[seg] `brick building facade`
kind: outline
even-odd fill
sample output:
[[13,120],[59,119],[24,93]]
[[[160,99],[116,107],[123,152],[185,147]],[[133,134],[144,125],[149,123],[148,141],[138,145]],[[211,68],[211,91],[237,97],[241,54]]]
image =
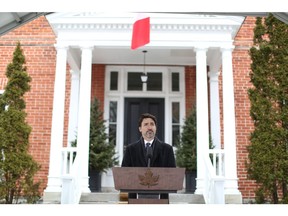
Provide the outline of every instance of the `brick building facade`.
[[[20,41],[22,47],[26,58],[27,71],[32,78],[31,87],[31,91],[25,95],[27,108],[26,111],[28,115],[27,120],[32,129],[30,137],[30,151],[33,156],[41,165],[41,172],[40,170],[35,179],[43,181],[42,186],[43,192],[47,185],[49,169],[51,133],[53,102],[56,61],[56,48],[55,50],[56,37],[46,17],[40,17],[20,27],[3,36],[0,37],[0,92],[4,90],[7,80],[5,74],[7,64],[11,62],[13,54],[17,41]],[[255,18],[246,17],[241,26],[234,40],[235,47],[233,51],[233,69],[236,123],[236,133],[237,167],[238,185],[244,201],[254,198],[254,193],[255,185],[252,181],[247,179],[247,175],[245,165],[247,158],[247,152],[246,148],[249,143],[249,134],[253,129],[253,125],[249,113],[250,106],[247,91],[250,86],[249,77],[250,65],[251,61],[248,53],[250,48],[253,44],[253,30]],[[99,98],[104,111],[105,89],[105,70],[106,64],[92,64],[92,79],[91,98],[95,96]],[[186,65],[185,70],[185,110],[188,111],[196,101],[196,65]],[[69,65],[67,66],[66,79],[66,85],[64,125],[64,145],[67,143],[68,135],[70,92],[71,78]],[[222,93],[222,81],[220,72],[219,81],[219,92]],[[220,99],[220,110],[223,110],[221,98]]]

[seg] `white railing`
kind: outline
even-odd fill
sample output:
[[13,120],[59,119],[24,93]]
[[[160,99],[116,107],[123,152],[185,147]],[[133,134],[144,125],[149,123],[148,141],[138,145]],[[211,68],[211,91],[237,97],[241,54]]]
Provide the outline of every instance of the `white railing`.
[[77,156],[77,147],[64,147],[62,150],[62,185],[61,200],[61,204],[79,204],[81,195],[81,169],[80,171],[81,166],[80,165],[81,161],[79,156]]
[[209,149],[209,157],[208,155],[204,156],[205,165],[205,169],[204,184],[203,194],[205,201],[206,204],[225,204],[224,184],[225,180],[224,165],[224,150],[222,149]]

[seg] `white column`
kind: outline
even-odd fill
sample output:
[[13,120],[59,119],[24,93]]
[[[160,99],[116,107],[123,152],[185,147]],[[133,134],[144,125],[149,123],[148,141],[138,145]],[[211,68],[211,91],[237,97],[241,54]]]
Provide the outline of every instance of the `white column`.
[[69,117],[68,136],[68,142],[67,146],[71,146],[71,142],[75,140],[76,138],[77,132],[78,116],[79,96],[79,89],[80,85],[79,80],[79,71],[75,71],[71,70],[70,72],[71,76],[71,89],[70,98]]
[[81,163],[82,168],[82,176],[83,180],[82,185],[82,192],[90,192],[89,185],[88,177],[89,159],[89,146],[90,124],[90,117],[91,95],[91,88],[92,66],[92,51],[93,47],[82,47],[82,58],[81,65],[80,84],[79,107],[78,122],[78,126],[77,145]]
[[235,117],[234,92],[233,76],[232,57],[232,51],[233,47],[226,48],[221,48],[222,53],[222,57],[223,89],[223,114],[224,136],[224,140],[225,162],[225,194],[239,194],[238,187],[237,171],[236,156],[236,140]]
[[60,180],[61,172],[61,149],[63,146],[63,138],[64,118],[65,96],[66,73],[67,55],[67,51],[68,47],[56,47],[57,50],[56,69],[54,88],[53,105],[52,120],[51,135],[50,154],[49,171],[47,187],[45,192],[61,192],[61,178]]
[[197,178],[196,189],[195,194],[203,194],[203,190],[204,178],[205,175],[203,167],[205,167],[203,156],[207,154],[208,156],[209,142],[209,137],[208,114],[208,99],[207,76],[207,62],[206,58],[207,58],[206,54],[207,50],[206,48],[196,48],[196,93],[197,125]]
[[219,98],[219,84],[218,80],[219,72],[215,70],[212,69],[208,74],[210,79],[209,78],[210,90],[210,118],[211,130],[210,128],[211,133],[212,143],[214,147],[215,148],[220,149],[221,147],[220,125],[220,117]]

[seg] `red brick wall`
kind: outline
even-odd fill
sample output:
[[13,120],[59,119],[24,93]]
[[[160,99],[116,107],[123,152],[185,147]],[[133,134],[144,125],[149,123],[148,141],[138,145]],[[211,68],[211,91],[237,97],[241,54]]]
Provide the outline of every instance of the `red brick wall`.
[[256,185],[252,181],[247,179],[245,163],[247,159],[248,155],[246,147],[249,143],[249,137],[250,133],[253,129],[253,123],[250,116],[250,103],[247,92],[249,87],[251,87],[250,78],[249,76],[251,60],[248,52],[250,48],[253,44],[253,30],[255,22],[255,18],[250,18],[246,18],[242,26],[235,39],[235,48],[233,54],[233,65],[234,83],[235,105],[236,124],[237,150],[237,166],[239,182],[239,189],[241,192],[244,199],[249,198],[255,198],[254,190]]
[[104,111],[104,101],[105,83],[105,65],[99,64],[93,64],[92,67],[92,81],[91,98],[92,100],[95,96],[100,102],[101,110]]
[[185,101],[186,115],[189,115],[189,111],[190,112],[193,105],[196,105],[196,66],[186,66],[185,69],[185,91],[186,97]]

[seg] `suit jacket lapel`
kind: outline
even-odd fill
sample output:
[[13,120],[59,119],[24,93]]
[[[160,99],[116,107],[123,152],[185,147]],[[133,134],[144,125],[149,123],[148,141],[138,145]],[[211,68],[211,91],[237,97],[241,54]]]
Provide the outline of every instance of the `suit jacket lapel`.
[[154,163],[154,162],[157,158],[160,153],[161,153],[160,148],[161,148],[159,144],[160,144],[160,142],[158,138],[156,137],[154,138],[153,147],[153,155],[151,159],[151,167]]

